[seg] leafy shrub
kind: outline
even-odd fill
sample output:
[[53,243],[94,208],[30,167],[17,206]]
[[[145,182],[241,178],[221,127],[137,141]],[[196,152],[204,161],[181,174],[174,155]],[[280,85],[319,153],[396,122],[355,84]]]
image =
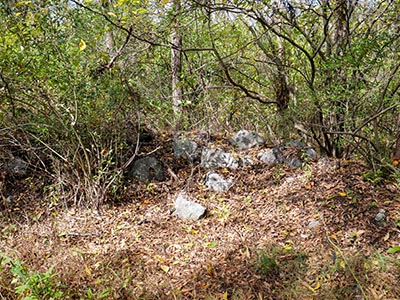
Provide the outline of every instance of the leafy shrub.
[[53,271],[54,266],[45,272],[41,273],[31,270],[26,267],[17,259],[14,260],[3,254],[0,257],[0,271],[3,272],[3,268],[8,268],[13,276],[11,283],[14,287],[15,293],[22,297],[21,300],[47,300],[64,299],[64,286],[55,280],[56,275]]

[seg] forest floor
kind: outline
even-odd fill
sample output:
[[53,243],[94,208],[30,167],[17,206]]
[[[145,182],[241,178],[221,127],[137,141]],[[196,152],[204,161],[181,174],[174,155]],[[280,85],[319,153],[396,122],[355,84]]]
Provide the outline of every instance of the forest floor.
[[[0,299],[21,299],[25,296],[42,293],[43,299],[48,299],[58,291],[60,299],[311,299],[400,299],[400,252],[395,253],[400,243],[400,201],[399,184],[379,178],[359,161],[351,161],[323,159],[307,163],[302,168],[291,168],[284,165],[269,167],[260,164],[234,170],[220,169],[224,177],[234,179],[234,186],[224,194],[211,191],[204,186],[206,170],[186,164],[175,164],[171,153],[161,158],[177,176],[164,182],[141,183],[134,180],[126,185],[123,198],[98,210],[77,207],[61,208],[47,200],[39,201],[33,190],[42,190],[36,179],[28,178],[18,184],[32,189],[29,194],[21,192],[16,202],[3,207],[0,218],[0,247],[2,272],[0,276]],[[207,208],[207,216],[197,221],[183,221],[172,214],[175,196],[182,190]],[[387,213],[381,222],[375,219],[381,208]],[[16,294],[15,287],[20,287],[20,295]],[[41,290],[33,291],[36,286]]]

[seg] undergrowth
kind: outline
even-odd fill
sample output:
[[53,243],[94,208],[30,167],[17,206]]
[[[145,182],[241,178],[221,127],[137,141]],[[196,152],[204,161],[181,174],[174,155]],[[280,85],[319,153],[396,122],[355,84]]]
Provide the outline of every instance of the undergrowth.
[[[0,291],[3,290],[7,291],[7,296],[9,299],[32,300],[51,300],[62,299],[66,296],[65,291],[66,287],[57,280],[57,274],[53,273],[54,266],[50,268],[45,272],[41,273],[30,269],[26,266],[18,259],[12,259],[4,254],[0,254],[0,270],[2,274],[0,280],[1,284]],[[4,277],[7,277],[7,273],[11,274],[11,281],[7,282]],[[9,292],[13,291],[14,296]]]

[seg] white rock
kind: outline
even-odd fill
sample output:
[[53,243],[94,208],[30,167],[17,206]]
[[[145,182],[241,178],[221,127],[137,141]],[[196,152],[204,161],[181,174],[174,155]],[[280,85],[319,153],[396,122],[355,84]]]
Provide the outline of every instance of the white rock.
[[233,144],[234,144],[241,150],[250,148],[255,146],[264,144],[265,142],[264,138],[263,138],[258,134],[255,132],[250,132],[246,130],[240,130],[233,136],[231,140]]
[[307,227],[310,229],[312,229],[318,227],[320,224],[320,222],[316,220],[315,221],[314,219],[310,221]]
[[182,192],[180,192],[177,197],[175,201],[175,209],[174,214],[178,216],[179,218],[191,220],[197,220],[202,217],[205,213],[206,212],[206,208],[199,204],[195,202],[191,201],[191,199]]
[[212,171],[207,174],[205,184],[207,187],[213,190],[223,192],[227,191],[233,183],[231,179],[225,179],[217,173]]
[[383,220],[384,220],[386,213],[387,212],[383,209],[380,209],[378,213],[375,218],[376,221],[379,222]]

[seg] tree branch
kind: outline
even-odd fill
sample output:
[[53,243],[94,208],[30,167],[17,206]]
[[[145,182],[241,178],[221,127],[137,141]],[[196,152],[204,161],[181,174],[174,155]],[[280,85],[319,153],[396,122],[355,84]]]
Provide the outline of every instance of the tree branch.
[[76,0],[70,0],[78,6],[87,10],[97,15],[101,15],[104,19],[115,27],[120,29],[120,30],[124,31],[130,36],[138,40],[149,44],[153,46],[162,46],[170,48],[171,46],[172,45],[168,45],[154,42],[154,41],[147,39],[142,36],[137,35],[133,33],[132,25],[128,28],[127,28],[120,24],[114,21],[106,14],[96,10],[83,4]]
[[399,103],[396,103],[379,112],[369,118],[365,121],[359,126],[354,130],[350,133],[353,135],[354,135],[363,128],[367,125],[372,121],[376,119],[387,112],[399,106]]

